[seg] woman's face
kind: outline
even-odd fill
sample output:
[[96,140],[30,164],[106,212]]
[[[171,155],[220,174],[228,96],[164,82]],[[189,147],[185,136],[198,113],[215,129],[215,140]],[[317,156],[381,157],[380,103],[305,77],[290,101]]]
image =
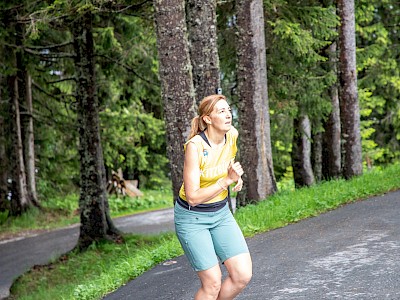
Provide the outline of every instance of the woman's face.
[[231,109],[229,105],[226,100],[221,99],[215,105],[213,110],[210,115],[205,117],[208,117],[211,123],[208,123],[208,126],[212,125],[215,129],[223,131],[229,131],[231,127],[232,123],[232,118]]

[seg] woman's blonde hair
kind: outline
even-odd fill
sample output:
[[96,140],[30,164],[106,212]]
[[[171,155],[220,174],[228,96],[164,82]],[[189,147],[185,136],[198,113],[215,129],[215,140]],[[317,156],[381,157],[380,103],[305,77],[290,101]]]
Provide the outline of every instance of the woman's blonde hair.
[[204,98],[202,100],[199,105],[198,110],[198,115],[192,119],[191,124],[191,130],[189,135],[188,140],[203,131],[207,128],[207,124],[204,122],[203,117],[211,114],[216,104],[219,100],[226,100],[226,97],[223,95],[217,94],[215,95],[211,95]]

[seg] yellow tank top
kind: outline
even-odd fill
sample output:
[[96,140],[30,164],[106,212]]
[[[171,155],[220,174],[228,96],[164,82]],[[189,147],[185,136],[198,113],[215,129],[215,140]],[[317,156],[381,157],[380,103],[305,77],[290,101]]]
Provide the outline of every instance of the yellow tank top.
[[[233,127],[226,133],[226,140],[224,146],[219,149],[214,149],[198,134],[185,143],[184,148],[186,151],[186,145],[191,142],[195,143],[197,148],[200,165],[200,188],[204,188],[212,185],[216,183],[218,179],[227,176],[227,169],[231,160],[235,158],[237,151],[236,143],[238,135],[238,131]],[[224,190],[222,192],[212,199],[204,203],[207,204],[224,200],[228,195],[228,191]],[[184,188],[184,184],[182,184],[179,194],[180,198],[186,201],[186,197]]]

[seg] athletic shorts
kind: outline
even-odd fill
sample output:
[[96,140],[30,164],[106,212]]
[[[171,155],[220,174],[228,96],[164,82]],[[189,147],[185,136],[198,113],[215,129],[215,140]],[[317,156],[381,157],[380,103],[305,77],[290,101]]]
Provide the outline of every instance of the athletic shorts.
[[201,212],[189,210],[175,203],[174,214],[175,228],[177,236],[188,259],[192,267],[196,271],[201,271],[206,270],[218,264],[218,259],[222,262],[236,255],[249,252],[246,241],[229,208],[228,203],[218,211],[212,212]]

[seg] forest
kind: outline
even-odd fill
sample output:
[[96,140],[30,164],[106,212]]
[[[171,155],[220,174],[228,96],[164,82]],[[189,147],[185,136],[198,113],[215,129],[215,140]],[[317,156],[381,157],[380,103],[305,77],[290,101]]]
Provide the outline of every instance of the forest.
[[293,182],[296,187],[310,186],[318,182],[339,178],[350,179],[372,168],[397,163],[400,158],[400,101],[399,46],[400,2],[391,0],[322,0],[206,1],[156,0],[152,1],[100,0],[85,1],[71,0],[41,1],[11,0],[0,2],[0,210],[10,216],[17,216],[57,195],[79,194],[81,229],[79,247],[86,248],[94,241],[119,234],[111,219],[107,201],[106,184],[115,170],[122,170],[124,178],[139,181],[139,188],[157,188],[171,185],[175,196],[182,180],[183,147],[191,120],[201,99],[220,87],[232,105],[235,126],[239,131],[239,159],[244,167],[245,190],[238,195],[238,205],[243,206],[266,199],[287,182]]

